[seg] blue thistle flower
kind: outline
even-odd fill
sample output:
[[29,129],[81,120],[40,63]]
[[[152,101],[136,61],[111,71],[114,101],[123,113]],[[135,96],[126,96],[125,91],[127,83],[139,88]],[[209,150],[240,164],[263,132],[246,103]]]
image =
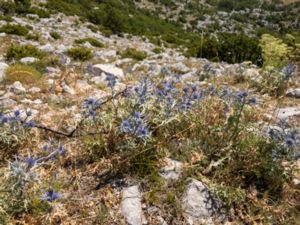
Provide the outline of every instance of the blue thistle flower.
[[26,163],[28,168],[32,168],[34,165],[35,167],[36,161],[37,160],[31,157],[27,158],[25,161]]
[[1,116],[1,124],[5,124],[9,122],[9,118],[7,116],[3,116],[2,118]]
[[116,76],[109,74],[107,74],[106,77],[105,81],[106,80],[108,82],[107,86],[111,88],[113,88],[116,84],[117,80],[116,82]]
[[61,195],[57,192],[56,192],[51,189],[50,188],[47,192],[42,195],[41,200],[44,201],[52,202],[61,198]]

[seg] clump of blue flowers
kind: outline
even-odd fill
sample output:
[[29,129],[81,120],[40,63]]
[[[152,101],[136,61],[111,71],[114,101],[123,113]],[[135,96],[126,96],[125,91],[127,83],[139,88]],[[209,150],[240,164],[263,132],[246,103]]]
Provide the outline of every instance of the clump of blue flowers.
[[96,114],[96,110],[101,106],[101,101],[93,98],[89,98],[85,100],[84,99],[83,106],[82,106],[84,113],[85,111],[86,116],[90,118],[95,118]]
[[280,120],[277,127],[269,127],[268,132],[269,139],[273,142],[274,142],[276,147],[274,148],[273,153],[274,158],[281,158],[281,157],[290,155],[295,158],[299,157],[299,147],[298,145],[299,143],[297,130],[288,128],[288,122],[284,120]]
[[51,202],[52,202],[61,198],[61,194],[57,192],[56,193],[53,189],[49,189],[48,191],[43,194],[42,193],[41,199],[42,201]]
[[141,138],[146,138],[150,136],[149,131],[147,127],[147,125],[144,119],[142,114],[139,112],[134,112],[130,117],[122,121],[122,122],[120,126],[121,131],[130,135],[135,136]]
[[12,132],[16,132],[20,130],[21,129],[29,129],[35,127],[35,123],[33,120],[29,120],[29,119],[32,115],[32,113],[30,110],[26,111],[25,112],[25,116],[21,116],[21,112],[20,110],[16,110],[11,113],[6,114],[2,113],[0,113],[0,126],[9,128]]

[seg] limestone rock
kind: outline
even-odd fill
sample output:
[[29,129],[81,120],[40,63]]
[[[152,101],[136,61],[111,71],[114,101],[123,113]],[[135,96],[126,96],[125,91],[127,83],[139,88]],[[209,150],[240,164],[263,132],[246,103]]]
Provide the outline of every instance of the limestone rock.
[[121,212],[124,217],[125,217],[126,221],[129,225],[142,225],[143,223],[144,218],[142,210],[141,198],[141,194],[139,190],[139,188],[136,184],[136,186],[133,186],[126,188],[122,191]]
[[112,64],[95,64],[97,65],[93,65],[92,70],[93,74],[99,76],[103,73],[107,75],[109,74],[112,75],[116,76],[118,78],[124,78],[124,74],[123,70],[119,68]]
[[183,166],[182,162],[181,162],[167,158],[163,161],[165,162],[165,166],[163,167],[159,173],[159,175],[163,177],[164,179],[169,180],[178,180],[180,177],[182,170],[182,166]]
[[25,58],[21,58],[20,61],[22,63],[27,64],[36,62],[38,59],[34,57],[23,57]]
[[8,65],[6,63],[0,62],[0,82],[2,82],[4,80],[5,76],[5,71],[8,67]]
[[201,182],[195,179],[191,179],[185,191],[184,196],[182,201],[183,207],[187,220],[190,225],[207,224],[213,224],[213,217],[220,217],[220,204],[218,200],[214,196],[208,188]]
[[286,95],[289,97],[296,98],[300,98],[300,88],[298,88],[289,90],[288,91]]
[[10,90],[14,93],[18,95],[23,94],[27,93],[26,92],[26,90],[23,86],[21,82],[17,81],[15,82],[10,86]]

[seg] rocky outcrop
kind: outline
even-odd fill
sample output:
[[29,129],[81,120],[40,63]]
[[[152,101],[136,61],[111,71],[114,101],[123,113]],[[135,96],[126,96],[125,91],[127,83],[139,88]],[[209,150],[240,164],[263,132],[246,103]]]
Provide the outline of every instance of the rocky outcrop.
[[183,209],[188,222],[190,225],[207,224],[214,224],[213,219],[215,218],[221,220],[223,216],[220,212],[220,208],[221,206],[219,201],[207,187],[201,182],[195,179],[190,179],[185,191],[184,196],[182,200]]

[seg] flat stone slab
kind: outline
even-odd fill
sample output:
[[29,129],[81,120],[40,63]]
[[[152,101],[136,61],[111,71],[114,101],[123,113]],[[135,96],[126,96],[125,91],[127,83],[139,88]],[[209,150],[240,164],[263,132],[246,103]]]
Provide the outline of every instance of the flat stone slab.
[[286,107],[288,108],[284,108],[278,109],[276,113],[279,119],[288,119],[289,117],[300,116],[300,107]]
[[220,207],[220,203],[207,187],[201,182],[195,179],[190,179],[183,196],[182,203],[183,209],[185,213],[185,217],[190,225],[206,224],[213,224],[213,218],[221,219]]
[[121,210],[122,215],[125,217],[126,221],[129,225],[142,225],[144,221],[144,216],[142,211],[141,194],[137,185],[123,189],[122,193]]

